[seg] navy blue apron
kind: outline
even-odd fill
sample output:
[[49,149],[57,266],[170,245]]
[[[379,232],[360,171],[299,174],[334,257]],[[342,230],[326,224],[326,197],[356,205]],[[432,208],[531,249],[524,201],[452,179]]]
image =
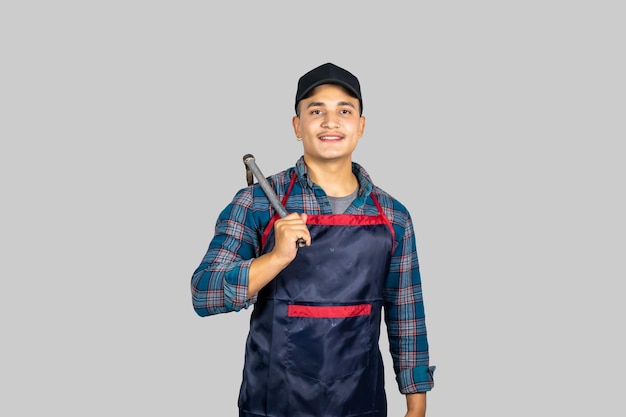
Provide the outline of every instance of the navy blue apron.
[[[350,416],[385,417],[387,413],[383,365],[378,343],[380,334],[384,282],[387,276],[394,242],[393,228],[372,193],[371,197],[379,210],[379,215],[308,215],[307,222],[312,241],[311,246],[300,248],[293,262],[260,291],[252,313],[239,400],[240,417],[346,417]],[[270,251],[274,245],[273,228],[274,216],[268,225],[264,236],[263,253]],[[295,174],[283,201],[284,206],[295,180]]]

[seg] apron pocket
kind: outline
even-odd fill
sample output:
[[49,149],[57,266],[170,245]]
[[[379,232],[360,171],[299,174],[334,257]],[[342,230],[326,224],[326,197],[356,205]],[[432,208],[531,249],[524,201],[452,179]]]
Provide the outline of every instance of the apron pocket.
[[372,304],[342,305],[329,306],[325,305],[309,305],[293,304],[288,306],[287,346],[286,367],[288,371],[327,383],[365,369],[368,365],[372,346]]

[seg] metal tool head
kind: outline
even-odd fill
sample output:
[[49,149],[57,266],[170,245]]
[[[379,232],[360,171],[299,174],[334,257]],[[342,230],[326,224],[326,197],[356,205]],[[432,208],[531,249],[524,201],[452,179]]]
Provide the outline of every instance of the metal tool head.
[[243,156],[243,161],[246,168],[246,177],[247,185],[249,186],[253,184],[254,182],[254,178],[253,173],[249,166],[248,165],[248,161],[253,160],[254,160],[254,156],[251,154],[247,154]]

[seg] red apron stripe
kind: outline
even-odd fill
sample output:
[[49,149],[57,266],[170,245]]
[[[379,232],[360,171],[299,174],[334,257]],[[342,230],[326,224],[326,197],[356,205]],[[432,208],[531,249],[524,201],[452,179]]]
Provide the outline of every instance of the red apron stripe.
[[317,306],[295,305],[288,305],[288,317],[294,317],[321,318],[341,318],[368,315],[371,313],[371,304],[359,304],[361,305],[341,306]]
[[309,214],[307,218],[307,224],[316,225],[343,226],[363,226],[370,225],[387,224],[384,217],[380,215],[362,215],[346,214],[324,215],[319,215]]

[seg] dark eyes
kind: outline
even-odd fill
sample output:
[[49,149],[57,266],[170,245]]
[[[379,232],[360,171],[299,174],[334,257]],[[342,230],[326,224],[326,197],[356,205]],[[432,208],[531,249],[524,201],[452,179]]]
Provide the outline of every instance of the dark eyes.
[[[340,112],[339,113],[343,115],[348,115],[352,113],[350,109],[342,109],[338,111]],[[323,113],[322,110],[316,109],[312,110],[311,110],[310,114],[315,115],[320,115]]]

